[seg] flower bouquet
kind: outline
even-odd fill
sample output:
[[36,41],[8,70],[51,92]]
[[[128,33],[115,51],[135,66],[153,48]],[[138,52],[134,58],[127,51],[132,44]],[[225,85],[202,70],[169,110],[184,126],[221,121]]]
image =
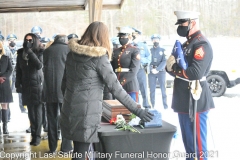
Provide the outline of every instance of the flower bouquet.
[[[134,132],[141,133],[141,132],[137,130],[137,129],[132,126],[134,125],[130,125],[128,122],[127,124],[123,116],[124,115],[119,114],[119,115],[116,116],[118,117],[113,118],[110,120],[110,124],[112,124],[116,125],[116,129],[125,131],[129,131]],[[136,116],[132,114],[130,117],[131,120],[131,118],[134,119],[135,116],[136,118]]]

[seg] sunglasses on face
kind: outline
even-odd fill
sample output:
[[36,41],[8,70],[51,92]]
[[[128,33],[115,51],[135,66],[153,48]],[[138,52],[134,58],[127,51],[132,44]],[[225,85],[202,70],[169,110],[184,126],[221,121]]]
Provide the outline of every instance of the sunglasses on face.
[[32,42],[34,40],[30,39],[25,39],[25,41]]

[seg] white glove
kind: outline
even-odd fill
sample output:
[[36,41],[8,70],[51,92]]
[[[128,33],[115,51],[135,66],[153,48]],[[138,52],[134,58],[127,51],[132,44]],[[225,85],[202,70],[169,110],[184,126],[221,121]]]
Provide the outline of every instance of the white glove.
[[194,80],[193,82],[192,80],[191,87],[191,92],[194,100],[198,100],[200,97],[202,92],[202,88],[200,84],[199,80]]
[[154,74],[157,74],[159,71],[158,72],[155,68],[150,71]]
[[174,56],[172,54],[168,59],[166,63],[167,71],[172,71],[172,67],[175,62],[176,64],[176,60]]

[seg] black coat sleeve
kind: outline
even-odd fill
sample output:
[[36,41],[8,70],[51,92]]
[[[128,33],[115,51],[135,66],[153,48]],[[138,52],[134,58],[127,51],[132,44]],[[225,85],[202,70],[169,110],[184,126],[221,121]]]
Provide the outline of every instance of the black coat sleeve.
[[66,88],[66,67],[64,70],[64,74],[62,79],[61,88],[63,96],[64,96],[64,95]]
[[15,87],[17,88],[21,88],[22,86],[22,71],[20,67],[20,58],[21,54],[19,52],[17,56],[16,69],[16,78]]
[[[115,98],[121,102],[124,106],[132,108],[136,108],[137,107],[137,103],[132,99],[122,87],[117,78],[115,73],[113,72],[112,67],[109,60],[107,56],[102,56],[99,60],[99,61],[96,68],[97,68],[97,73],[98,71],[99,75],[103,80],[106,85],[109,89],[109,91],[113,94]],[[130,110],[131,112],[131,109]]]
[[32,63],[34,67],[38,70],[40,70],[43,66],[43,62],[42,64],[43,60],[43,55],[41,51],[38,55],[38,57],[30,48],[28,51],[29,62],[30,61],[34,62]]
[[9,57],[7,56],[6,55],[7,59],[7,68],[6,72],[2,74],[2,77],[4,77],[8,79],[9,79],[9,78],[11,75],[13,70],[11,62]]

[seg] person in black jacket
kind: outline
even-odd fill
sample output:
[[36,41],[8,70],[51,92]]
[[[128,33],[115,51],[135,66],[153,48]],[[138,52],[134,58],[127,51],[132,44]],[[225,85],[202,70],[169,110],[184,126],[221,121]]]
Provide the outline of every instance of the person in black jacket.
[[[54,41],[51,46],[44,51],[43,56],[43,62],[44,66],[43,70],[44,74],[43,99],[44,102],[46,102],[47,109],[48,129],[48,139],[50,152],[53,153],[55,152],[57,148],[58,132],[58,114],[59,110],[61,111],[63,100],[63,95],[61,91],[61,85],[64,72],[66,58],[69,51],[70,51],[67,44],[68,42],[68,37],[65,35],[57,35]],[[71,141],[66,139],[63,136],[62,140],[61,149],[59,149],[63,152],[68,152],[72,150],[72,148]]]
[[29,33],[24,36],[23,48],[19,49],[18,52],[16,68],[16,80],[15,85],[17,93],[22,93],[22,101],[23,105],[27,105],[28,110],[28,114],[31,125],[31,132],[32,140],[29,145],[34,145],[36,146],[40,144],[41,138],[42,113],[42,92],[43,74],[42,69],[43,65],[42,60],[43,62],[43,49],[41,48],[41,44],[38,38],[35,34]]
[[[2,112],[0,112],[1,116],[0,114],[0,122],[3,121],[3,134],[9,134],[7,126],[8,120],[8,103],[13,102],[12,91],[10,85],[10,77],[12,73],[13,70],[10,59],[9,57],[5,55],[5,51],[2,42],[0,42],[0,104]],[[2,134],[1,129],[0,127],[0,135]]]
[[[96,21],[91,23],[81,37],[81,40],[73,39],[69,41],[69,47],[71,51],[68,53],[66,63],[65,70],[62,82],[62,91],[64,94],[63,104],[60,119],[61,130],[63,137],[73,141],[74,147],[73,155],[75,155],[74,160],[85,160],[85,152],[87,152],[91,143],[99,142],[98,134],[98,130],[101,120],[102,111],[103,93],[104,86],[106,84],[110,91],[115,97],[117,99],[133,113],[138,116],[144,121],[150,121],[153,115],[149,112],[140,108],[137,108],[137,104],[127,93],[122,87],[112,69],[109,59],[111,59],[111,52],[108,28],[104,23]],[[75,157],[78,155],[82,157]]]

